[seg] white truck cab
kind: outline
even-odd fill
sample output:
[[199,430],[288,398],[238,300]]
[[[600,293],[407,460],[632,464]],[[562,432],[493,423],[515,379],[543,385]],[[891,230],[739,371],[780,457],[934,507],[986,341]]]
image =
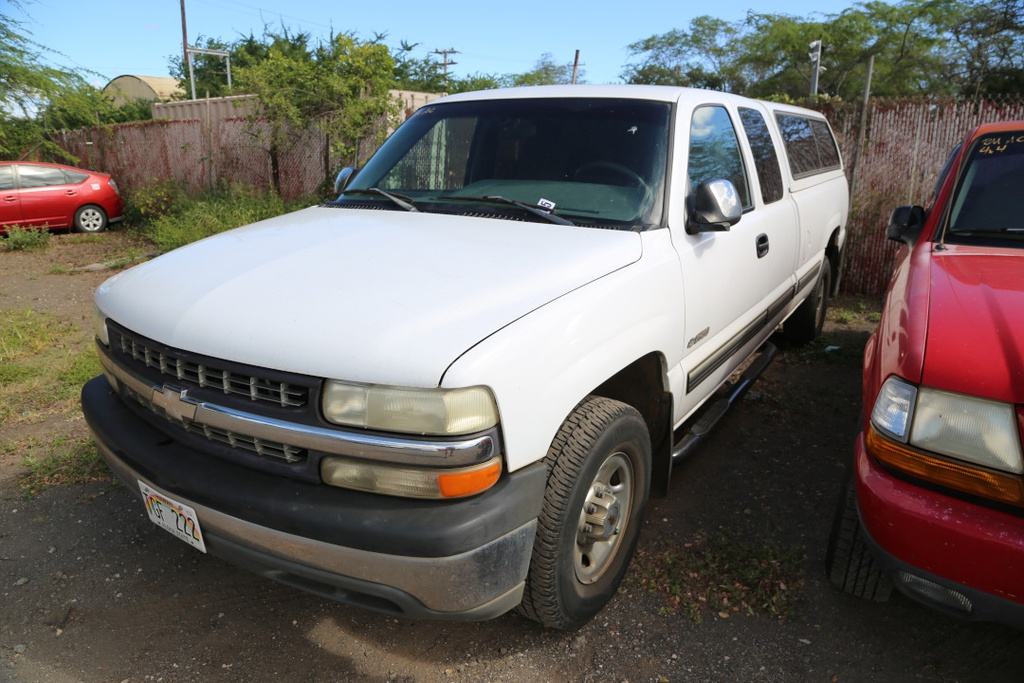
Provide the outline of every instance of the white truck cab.
[[769,359],[768,352],[735,389],[727,381],[781,324],[791,342],[807,342],[820,333],[831,285],[838,280],[848,212],[848,190],[838,148],[825,118],[812,111],[702,90],[638,86],[562,86],[460,94],[432,102],[404,123],[361,170],[339,174],[337,200],[189,244],[110,279],[96,293],[97,344],[105,373],[82,389],[85,416],[107,464],[144,502],[151,519],[186,542],[275,580],[349,604],[412,617],[485,620],[514,608],[548,626],[575,629],[612,598],[633,554],[650,494],[665,494],[673,461],[687,453]]

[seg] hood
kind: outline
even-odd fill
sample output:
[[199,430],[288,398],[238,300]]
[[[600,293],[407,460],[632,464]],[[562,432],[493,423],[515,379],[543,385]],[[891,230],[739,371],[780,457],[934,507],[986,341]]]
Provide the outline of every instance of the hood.
[[1015,403],[1024,403],[1024,262],[1024,250],[949,245],[946,249],[932,253],[928,330],[922,381],[929,386]]
[[112,278],[97,289],[96,304],[109,317],[140,334],[179,349],[263,367],[336,379],[435,387],[450,364],[473,345],[536,308],[641,258],[641,240],[636,233],[449,215],[314,207],[210,237],[159,257]]

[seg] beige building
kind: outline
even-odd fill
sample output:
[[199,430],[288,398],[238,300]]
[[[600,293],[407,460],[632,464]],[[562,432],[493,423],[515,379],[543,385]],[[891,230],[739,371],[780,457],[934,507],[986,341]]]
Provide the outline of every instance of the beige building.
[[113,95],[115,105],[121,105],[134,100],[161,101],[173,100],[185,94],[181,88],[177,78],[169,77],[159,77],[132,75],[122,75],[112,79],[102,90]]

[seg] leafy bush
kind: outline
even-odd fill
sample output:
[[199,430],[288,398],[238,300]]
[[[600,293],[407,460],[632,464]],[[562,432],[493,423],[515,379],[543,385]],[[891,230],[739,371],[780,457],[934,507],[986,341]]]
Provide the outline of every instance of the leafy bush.
[[49,230],[45,227],[30,227],[8,226],[6,235],[1,238],[4,250],[9,251],[31,251],[44,249],[48,246],[50,237]]
[[201,196],[179,199],[174,211],[148,221],[141,227],[143,234],[164,252],[221,232],[282,214],[308,204],[307,200],[284,201],[276,194],[263,192],[244,185],[231,185],[225,189]]
[[159,180],[152,184],[134,191],[126,200],[125,214],[128,222],[132,224],[137,224],[154,220],[173,213],[176,209],[187,197],[181,184],[170,180]]

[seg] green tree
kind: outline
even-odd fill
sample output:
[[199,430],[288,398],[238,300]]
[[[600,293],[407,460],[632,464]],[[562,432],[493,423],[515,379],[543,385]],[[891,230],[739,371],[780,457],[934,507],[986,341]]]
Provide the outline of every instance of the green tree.
[[626,65],[621,78],[630,83],[660,85],[675,85],[741,92],[746,86],[737,68],[739,26],[708,16],[701,16],[692,20],[689,31],[671,30],[665,34],[655,35],[627,46],[630,53],[641,58],[639,63]]
[[455,93],[468,92],[482,90],[493,89],[502,87],[502,77],[497,75],[478,73],[463,77],[449,78],[449,93]]
[[413,53],[419,45],[418,43],[409,43],[403,40],[395,57],[395,65],[394,72],[396,89],[437,93],[449,91],[450,85],[442,64],[430,56],[414,57]]
[[[275,42],[272,35],[265,57],[237,70],[238,91],[256,94],[261,103],[261,110],[250,119],[250,131],[263,142],[271,161],[274,188],[280,193],[279,152],[312,129],[328,136],[331,148],[346,162],[354,164],[365,146],[375,147],[383,138],[397,111],[397,105],[388,92],[394,83],[394,61],[387,47],[377,42],[362,42],[347,34],[338,34],[310,49],[304,33],[287,41]],[[325,182],[329,181],[331,169],[330,158],[324,158]]]
[[964,15],[954,22],[949,32],[953,39],[949,44],[951,62],[960,68],[956,79],[964,84],[961,89],[963,95],[996,94],[1024,94],[1024,0],[999,0],[995,2],[982,2],[980,0],[969,5]]
[[[572,83],[573,67],[572,63],[561,65],[554,62],[553,54],[544,53],[536,63],[533,70],[520,74],[510,74],[501,78],[500,82],[503,86],[510,87],[542,85],[567,84]],[[577,73],[577,82],[582,82],[582,73]]]
[[885,95],[957,94],[1024,80],[1019,77],[1022,60],[1021,20],[1023,0],[998,0],[997,5],[976,0],[904,0],[896,5],[873,0],[856,4],[842,12],[812,20],[781,14],[750,13],[745,20],[732,24],[706,16],[693,19],[687,32],[676,29],[630,44],[629,49],[634,60],[623,72],[623,79],[635,83],[659,83],[707,87],[761,97],[777,96],[802,98],[809,93],[812,65],[808,52],[810,42],[821,39],[824,49],[818,92],[848,99],[858,98],[866,83],[868,59],[874,57],[872,92]]
[[21,5],[15,0],[8,0],[8,10],[0,14],[0,155],[4,158],[16,158],[29,151],[40,146],[48,148],[51,153],[60,151],[57,147],[48,142],[45,132],[36,119],[37,112],[44,107],[50,99],[65,89],[77,87],[83,83],[81,76],[75,72],[54,67],[44,63],[43,56],[55,56],[54,51],[34,41],[23,24],[8,13],[11,9],[21,10]]
[[152,118],[151,102],[144,100],[139,100],[116,106],[111,95],[87,83],[82,82],[75,87],[66,88],[53,94],[38,116],[38,121],[45,131],[72,130],[92,127],[98,125],[121,123],[140,120],[148,120]]

